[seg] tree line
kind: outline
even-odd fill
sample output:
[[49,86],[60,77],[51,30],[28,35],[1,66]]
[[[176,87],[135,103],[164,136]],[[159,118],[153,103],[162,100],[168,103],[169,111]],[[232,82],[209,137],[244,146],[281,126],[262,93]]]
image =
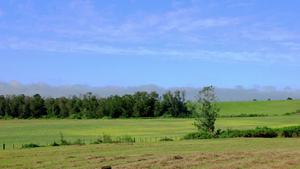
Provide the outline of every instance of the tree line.
[[161,116],[174,117],[193,117],[193,108],[189,107],[185,99],[185,91],[177,91],[174,92],[168,91],[161,96],[154,91],[150,93],[144,92],[137,92],[132,95],[128,94],[122,96],[114,95],[104,98],[95,96],[90,92],[77,96],[75,95],[67,97],[54,98],[50,97],[44,98],[37,94],[33,96],[25,96],[24,94],[18,95],[0,95],[0,118],[38,119],[39,118],[65,118],[80,119],[85,118],[90,119],[97,118],[126,118],[157,117]]

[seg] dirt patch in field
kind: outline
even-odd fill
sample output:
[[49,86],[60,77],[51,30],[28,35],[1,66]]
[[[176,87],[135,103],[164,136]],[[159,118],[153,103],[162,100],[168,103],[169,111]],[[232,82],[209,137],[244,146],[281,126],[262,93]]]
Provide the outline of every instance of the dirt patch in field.
[[89,160],[93,159],[106,158],[103,156],[93,156],[86,158]]
[[152,156],[155,154],[143,154],[139,156],[142,156],[140,157]]
[[219,169],[244,168],[288,168],[295,167],[300,165],[300,150],[296,151],[249,151],[227,152],[205,153],[201,153],[190,155],[177,155],[157,157],[146,158],[140,159],[142,161],[137,160],[126,163],[116,165],[112,165],[114,169],[121,168],[154,168],[158,167],[174,169],[184,168],[188,168],[204,166],[207,168]]

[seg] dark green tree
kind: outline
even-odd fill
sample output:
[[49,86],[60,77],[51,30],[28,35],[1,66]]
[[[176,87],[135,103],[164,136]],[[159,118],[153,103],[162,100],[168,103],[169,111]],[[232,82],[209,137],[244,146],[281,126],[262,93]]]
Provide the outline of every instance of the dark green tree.
[[47,114],[44,103],[44,99],[38,94],[35,94],[32,99],[31,101],[30,108],[31,117],[34,118],[40,118],[42,116]]
[[5,95],[0,95],[0,115],[1,117],[0,118],[2,118],[6,115],[5,114],[6,100],[4,96]]

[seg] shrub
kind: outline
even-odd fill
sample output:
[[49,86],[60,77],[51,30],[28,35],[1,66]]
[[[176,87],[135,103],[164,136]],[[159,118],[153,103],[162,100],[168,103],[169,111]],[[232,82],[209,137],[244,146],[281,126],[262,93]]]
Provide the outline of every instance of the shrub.
[[104,133],[103,134],[103,135],[99,137],[100,138],[96,140],[98,141],[94,142],[95,144],[104,143],[112,143],[113,141],[110,135],[108,135]]
[[287,112],[282,115],[284,115],[288,116],[289,115],[293,115],[297,113],[295,112]]
[[54,143],[52,144],[49,145],[51,146],[59,146],[59,144],[54,141]]
[[[254,130],[249,130],[252,135],[252,137],[259,137],[270,138],[277,137],[278,135],[276,131],[270,128],[263,126],[265,127],[256,127],[256,129]],[[247,129],[246,131],[248,131]]]
[[8,115],[4,116],[5,121],[6,120],[10,120],[15,119],[11,116],[6,116]]
[[81,115],[79,114],[73,114],[69,116],[68,119],[82,119]]
[[170,114],[164,113],[166,114],[164,114],[159,118],[172,118],[172,115]]
[[71,143],[65,140],[62,132],[60,132],[60,135],[61,139],[60,140],[61,144],[59,145],[71,145]]
[[278,130],[279,136],[284,137],[293,137],[294,134],[294,136],[298,135],[299,137],[300,133],[300,126],[293,126],[291,127],[286,127],[279,129]]
[[213,138],[213,134],[208,132],[194,132],[193,133],[189,133],[183,137],[185,138],[183,139],[209,139]]
[[92,144],[108,143],[130,143],[134,142],[134,138],[133,140],[132,137],[128,135],[126,135],[122,137],[117,137],[116,140],[113,140],[111,136],[107,134],[103,133],[103,135],[99,137],[96,141],[92,142]]
[[227,129],[227,130],[222,132],[219,137],[222,138],[227,138],[244,137],[256,137],[271,138],[276,137],[278,136],[277,131],[267,127],[257,127],[253,130],[254,129],[246,130],[237,130]]
[[265,127],[256,127],[255,129],[243,130],[236,130],[228,129],[223,131],[219,129],[213,134],[205,132],[198,132],[190,133],[185,136],[184,135],[184,139],[201,139],[220,138],[226,138],[245,137],[255,137],[270,138],[279,137],[277,136],[286,137],[299,137],[300,135],[300,126],[285,127],[283,128],[274,129],[267,127],[263,126]]
[[22,145],[22,148],[31,148],[40,147],[40,146],[36,144],[30,143],[31,144],[26,144]]
[[129,143],[134,142],[134,141],[131,136],[127,135],[124,136],[124,141],[125,143]]
[[159,141],[175,141],[173,139],[165,137],[165,138],[160,139]]
[[82,139],[78,139],[72,144],[77,145],[85,145],[84,141],[80,140]]
[[109,116],[105,116],[103,117],[101,118],[103,119],[113,119]]

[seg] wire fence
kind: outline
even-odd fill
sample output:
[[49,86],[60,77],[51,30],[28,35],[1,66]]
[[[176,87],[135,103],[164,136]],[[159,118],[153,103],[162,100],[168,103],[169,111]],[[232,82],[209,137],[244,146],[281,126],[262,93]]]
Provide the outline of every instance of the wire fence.
[[[118,142],[118,137],[114,138],[112,138],[112,144],[115,143],[146,143],[164,141],[176,141],[181,140],[184,138],[182,137],[176,136],[172,136],[168,137],[166,136],[164,137],[132,137],[132,140],[128,142]],[[17,149],[24,148],[24,145],[32,144],[33,145],[38,145],[38,147],[49,147],[54,145],[55,143],[59,145],[60,141],[55,140],[57,141],[47,142],[29,143],[21,143],[23,144],[17,143],[3,143],[2,146],[2,150],[9,149]],[[92,139],[88,140],[79,140],[81,141],[80,144],[83,145],[97,144],[97,140],[93,140]],[[72,145],[76,145],[76,143],[74,142],[69,142],[71,146]],[[99,143],[102,144],[109,144],[109,142],[104,142],[106,143]]]

